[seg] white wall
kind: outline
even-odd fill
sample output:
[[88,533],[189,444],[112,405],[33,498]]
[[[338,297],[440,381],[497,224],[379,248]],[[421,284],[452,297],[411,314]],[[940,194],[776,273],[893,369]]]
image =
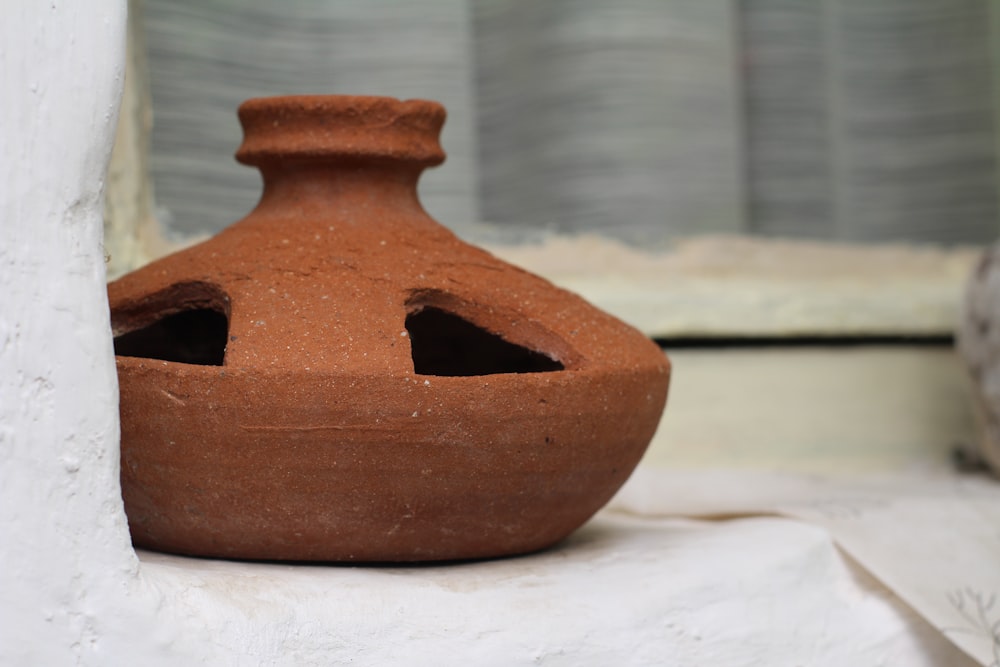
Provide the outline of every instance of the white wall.
[[[108,320],[101,232],[102,192],[123,81],[125,6],[117,0],[85,2],[18,2],[6,4],[0,29],[0,321],[0,522],[4,532],[0,552],[0,663],[14,665],[107,664],[108,655],[120,655],[144,626],[136,599],[124,602],[138,583],[138,561],[130,545],[118,482],[117,388]],[[154,597],[143,603],[152,611]]]

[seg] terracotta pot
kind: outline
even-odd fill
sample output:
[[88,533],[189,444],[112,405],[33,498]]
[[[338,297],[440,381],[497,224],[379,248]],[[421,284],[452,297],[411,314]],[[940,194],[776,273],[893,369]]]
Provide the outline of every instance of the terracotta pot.
[[415,190],[420,172],[444,160],[437,138],[446,113],[437,103],[366,97],[317,96],[252,99],[238,109],[246,136],[236,159],[260,169],[265,185],[260,203],[248,216],[204,243],[159,260],[108,285],[121,391],[123,497],[135,545],[171,552],[236,558],[341,561],[412,561],[490,557],[541,550],[570,534],[610,499],[636,466],[655,430],[666,399],[670,365],[660,349],[641,334],[569,293],[463,242],[423,212]]

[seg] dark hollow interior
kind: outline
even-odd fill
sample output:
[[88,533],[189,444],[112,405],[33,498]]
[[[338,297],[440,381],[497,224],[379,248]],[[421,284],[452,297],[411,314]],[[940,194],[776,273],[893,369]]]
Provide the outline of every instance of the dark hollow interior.
[[228,319],[223,313],[210,309],[193,309],[169,315],[143,328],[115,337],[114,342],[115,354],[121,356],[146,358],[200,365],[223,365],[228,333]]
[[547,372],[563,370],[563,364],[543,354],[509,342],[453,314],[431,307],[424,308],[407,316],[405,323],[409,336],[415,373],[422,375],[447,376],[471,376],[507,373],[526,373]]

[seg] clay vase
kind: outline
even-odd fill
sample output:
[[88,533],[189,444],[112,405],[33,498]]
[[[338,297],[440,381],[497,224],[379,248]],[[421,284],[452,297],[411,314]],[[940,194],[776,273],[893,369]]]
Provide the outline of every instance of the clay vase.
[[445,110],[434,102],[370,97],[300,96],[249,100],[238,111],[246,135],[236,159],[261,170],[264,194],[253,212],[212,239],[154,262],[108,285],[121,395],[121,483],[134,545],[168,552],[232,558],[325,561],[414,561],[481,558],[533,552],[560,541],[602,507],[629,476],[655,432],[667,395],[669,363],[659,348],[636,330],[587,304],[584,300],[463,242],[424,213],[415,190],[421,170],[445,159],[437,140]]

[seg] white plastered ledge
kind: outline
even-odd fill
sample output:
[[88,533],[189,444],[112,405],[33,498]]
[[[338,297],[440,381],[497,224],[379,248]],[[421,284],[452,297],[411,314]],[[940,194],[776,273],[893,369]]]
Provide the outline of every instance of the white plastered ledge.
[[604,514],[554,551],[523,558],[451,566],[374,568],[236,563],[137,553],[131,548],[118,480],[117,396],[101,240],[101,196],[123,77],[125,8],[121,1],[97,0],[87,3],[14,3],[0,25],[0,174],[3,242],[0,247],[0,519],[5,531],[0,550],[0,665],[274,665],[495,664],[499,665],[660,664],[963,665],[963,655],[887,590],[843,559],[825,532],[797,521],[768,517],[721,523]]
[[963,286],[981,249],[972,247],[950,248],[901,244],[864,245],[727,236],[707,236],[678,240],[670,249],[642,250],[609,239],[591,236],[568,237],[550,236],[530,244],[489,246],[494,254],[554,281],[654,337],[915,336],[947,336],[955,330]]

